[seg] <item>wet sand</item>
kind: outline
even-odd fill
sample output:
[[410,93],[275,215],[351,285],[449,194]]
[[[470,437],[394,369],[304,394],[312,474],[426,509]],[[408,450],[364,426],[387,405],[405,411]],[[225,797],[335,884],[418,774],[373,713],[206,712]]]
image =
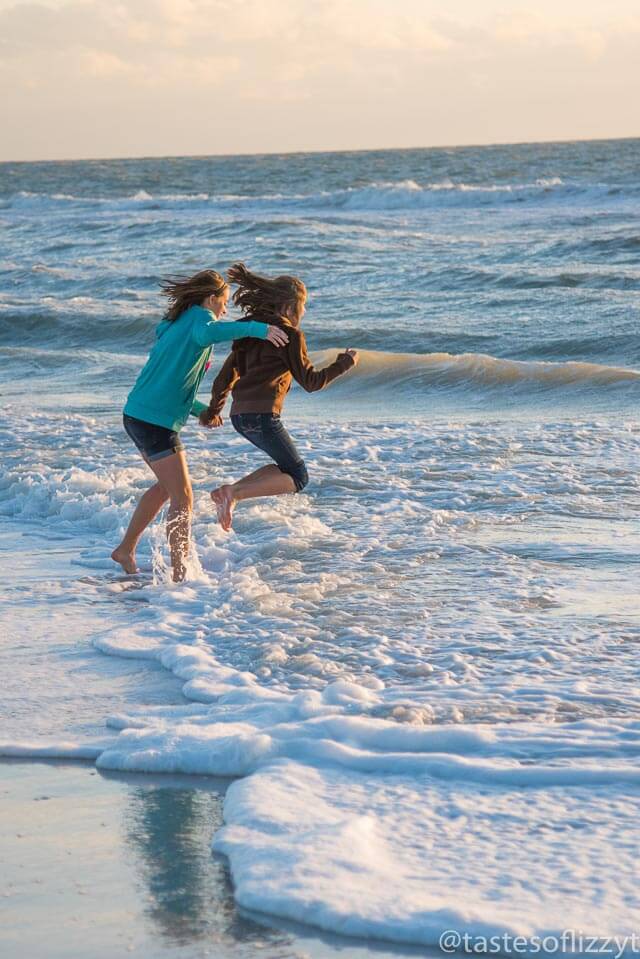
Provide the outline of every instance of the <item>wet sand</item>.
[[306,927],[273,928],[268,917],[247,916],[235,906],[226,861],[210,852],[210,840],[222,821],[222,798],[228,782],[206,777],[149,776],[102,773],[86,762],[31,762],[4,760],[0,762],[0,808],[4,825],[0,849],[0,954],[7,959],[114,959],[135,955],[150,959],[199,959],[212,956],[221,959],[322,959],[426,955],[424,951],[324,936]]

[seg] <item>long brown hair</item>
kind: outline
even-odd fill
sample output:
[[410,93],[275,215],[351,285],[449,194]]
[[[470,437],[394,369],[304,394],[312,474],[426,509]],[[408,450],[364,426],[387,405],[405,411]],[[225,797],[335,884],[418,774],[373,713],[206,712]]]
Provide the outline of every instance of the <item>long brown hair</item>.
[[282,318],[291,308],[297,313],[306,300],[307,292],[304,284],[296,277],[284,275],[273,278],[262,276],[252,272],[242,262],[232,264],[227,273],[230,282],[238,287],[233,295],[233,302],[248,316],[259,316],[270,320]]
[[167,277],[161,284],[161,293],[169,299],[169,307],[164,318],[173,322],[189,307],[202,304],[203,300],[210,295],[222,296],[228,285],[221,274],[213,270],[203,270],[190,277],[179,276]]

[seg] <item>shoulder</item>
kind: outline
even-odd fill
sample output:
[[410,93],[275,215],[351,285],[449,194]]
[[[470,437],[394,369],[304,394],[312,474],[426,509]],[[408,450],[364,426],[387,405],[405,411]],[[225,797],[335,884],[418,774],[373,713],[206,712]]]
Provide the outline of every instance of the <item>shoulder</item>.
[[209,322],[215,319],[215,317],[213,313],[199,305],[193,305],[183,312],[180,318],[192,321]]
[[286,326],[284,329],[288,336],[290,344],[297,347],[306,345],[306,340],[304,334],[298,327],[290,326]]
[[183,330],[189,334],[199,346],[209,342],[210,338],[210,327],[217,318],[211,312],[198,305],[193,305],[183,312],[178,320],[183,326]]

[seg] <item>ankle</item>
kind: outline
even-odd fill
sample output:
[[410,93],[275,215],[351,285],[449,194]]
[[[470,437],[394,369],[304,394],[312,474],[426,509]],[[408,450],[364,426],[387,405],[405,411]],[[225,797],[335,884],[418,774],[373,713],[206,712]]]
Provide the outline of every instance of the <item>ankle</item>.
[[241,498],[238,494],[238,489],[239,484],[236,483],[232,484],[223,484],[219,487],[219,491],[226,497],[228,497],[231,501],[233,503],[237,502],[239,498]]

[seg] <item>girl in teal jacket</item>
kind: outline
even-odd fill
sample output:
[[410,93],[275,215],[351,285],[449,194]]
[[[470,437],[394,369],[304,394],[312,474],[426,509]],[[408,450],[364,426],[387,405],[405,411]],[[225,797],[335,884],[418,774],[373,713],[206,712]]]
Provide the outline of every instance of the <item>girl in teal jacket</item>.
[[214,270],[205,270],[190,278],[169,280],[160,287],[170,304],[165,317],[156,330],[156,342],[126,401],[123,417],[124,428],[158,480],[143,495],[137,505],[124,537],[110,556],[128,573],[138,572],[134,551],[142,534],[168,500],[167,532],[174,581],[179,582],[185,578],[193,499],[188,467],[179,432],[189,416],[198,387],[206,371],[213,344],[247,336],[267,340],[280,347],[289,342],[286,333],[277,326],[256,322],[220,322],[219,318],[225,315],[229,296],[229,288],[222,276]]

